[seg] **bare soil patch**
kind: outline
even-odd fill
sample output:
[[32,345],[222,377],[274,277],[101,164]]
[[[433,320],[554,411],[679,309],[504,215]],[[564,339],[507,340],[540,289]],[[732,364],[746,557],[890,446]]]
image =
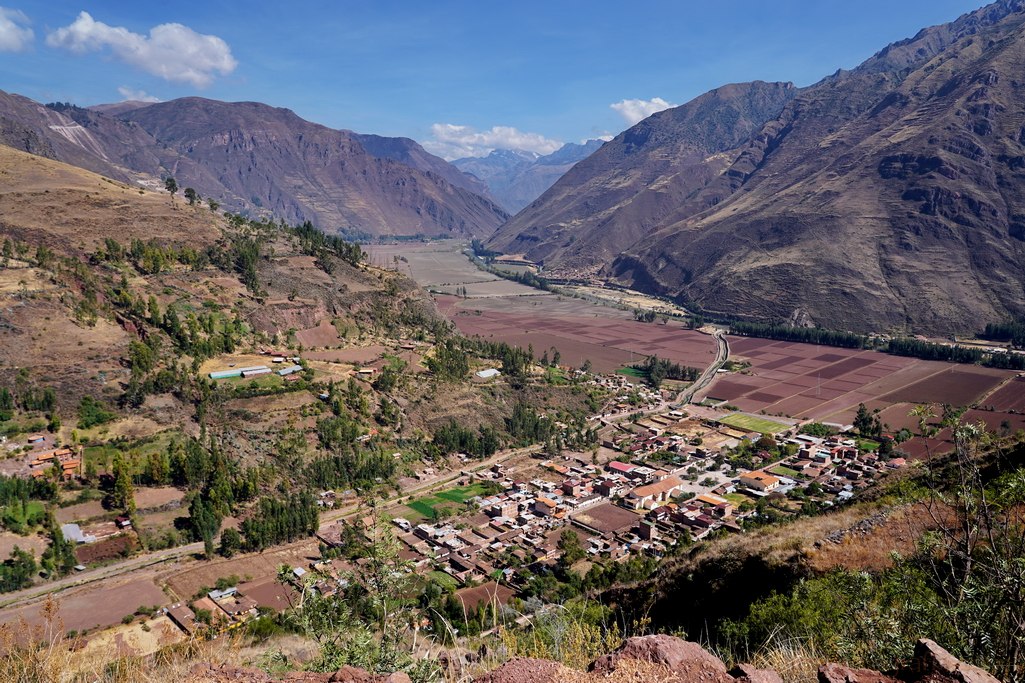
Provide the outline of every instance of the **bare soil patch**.
[[17,547],[23,550],[35,553],[37,557],[45,550],[48,545],[48,541],[45,537],[38,535],[22,536],[6,531],[0,531],[0,562],[4,561],[8,558],[15,547]]
[[111,513],[103,507],[101,501],[95,500],[56,509],[55,516],[58,522],[62,524],[84,521],[109,514]]
[[340,363],[357,364],[365,364],[373,362],[389,351],[389,348],[381,345],[370,346],[308,352],[304,353],[305,359]]
[[136,488],[134,497],[137,509],[143,510],[155,508],[181,501],[184,496],[183,492],[173,487],[153,487],[149,488]]
[[[118,624],[125,615],[134,613],[140,607],[168,604],[168,598],[150,581],[143,578],[124,582],[111,581],[61,596],[59,600],[59,615],[66,630],[81,631],[87,629],[104,628]],[[23,617],[30,626],[43,624],[43,601],[28,606],[4,612],[0,617],[0,623],[16,623]]]
[[76,548],[75,555],[79,562],[86,565],[116,559],[125,556],[138,546],[138,542],[133,534],[123,534],[89,544],[80,545]]
[[1010,374],[1006,371],[974,366],[959,365],[949,367],[929,377],[881,397],[884,401],[922,403],[935,403],[959,406],[972,404],[983,395],[1001,383]]
[[340,339],[337,330],[330,320],[325,319],[321,321],[319,325],[296,332],[295,336],[297,341],[306,348],[334,346],[340,343]]
[[1025,377],[1016,377],[980,402],[988,407],[992,407],[995,411],[1025,413]]
[[641,517],[636,513],[614,505],[610,503],[604,503],[572,515],[572,519],[604,533],[609,533],[628,528],[639,521]]
[[314,539],[308,539],[301,542],[257,553],[243,555],[228,559],[222,559],[199,563],[197,566],[165,576],[168,588],[181,599],[188,599],[201,588],[212,587],[219,578],[234,575],[244,578],[249,577],[253,582],[275,578],[278,567],[284,563],[292,567],[308,567],[309,563],[319,557],[318,542]]

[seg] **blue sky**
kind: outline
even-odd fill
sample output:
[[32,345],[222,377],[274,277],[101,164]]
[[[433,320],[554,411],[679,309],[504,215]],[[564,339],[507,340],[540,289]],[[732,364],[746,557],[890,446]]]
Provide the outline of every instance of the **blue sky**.
[[639,116],[669,104],[680,104],[723,83],[760,79],[808,85],[839,68],[851,68],[888,43],[913,35],[922,27],[948,21],[979,6],[979,0],[789,0],[604,2],[600,1],[488,2],[359,0],[313,2],[180,0],[175,3],[0,0],[0,88],[44,102],[68,101],[84,106],[142,95],[166,100],[191,94],[230,101],[253,100],[292,109],[302,117],[333,127],[416,139],[446,157],[486,153],[490,148],[516,146],[546,152],[563,143],[620,132]]

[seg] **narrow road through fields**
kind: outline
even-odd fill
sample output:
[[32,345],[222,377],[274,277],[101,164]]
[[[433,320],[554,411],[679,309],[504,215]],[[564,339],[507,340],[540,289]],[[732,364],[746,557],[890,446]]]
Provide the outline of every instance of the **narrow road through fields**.
[[3,595],[0,599],[0,610],[22,605],[44,597],[50,594],[107,579],[188,555],[203,552],[203,543],[198,542],[187,545],[148,553],[101,567],[70,575],[61,579]]
[[717,344],[716,357],[712,364],[708,366],[695,382],[679,394],[677,398],[677,404],[684,405],[691,402],[697,393],[708,386],[715,377],[717,372],[729,358],[729,345],[724,331],[716,329],[712,334]]

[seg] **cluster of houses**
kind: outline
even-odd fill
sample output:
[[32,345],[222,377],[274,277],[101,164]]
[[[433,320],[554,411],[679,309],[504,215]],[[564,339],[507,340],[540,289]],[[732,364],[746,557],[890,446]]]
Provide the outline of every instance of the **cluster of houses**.
[[[612,396],[597,415],[592,416],[593,420],[604,421],[635,412],[657,410],[663,403],[667,395],[644,384],[636,384],[632,382],[625,376],[617,374],[591,375],[588,384],[612,392]],[[581,376],[585,373],[576,371]]]
[[[758,500],[769,497],[777,507],[786,508],[786,495],[798,488],[806,499],[809,485],[816,482],[815,499],[829,506],[843,501],[884,473],[905,465],[903,458],[884,460],[874,453],[860,450],[857,440],[837,436],[821,438],[803,435],[776,437],[777,453],[791,453],[783,457],[760,450],[754,457],[756,469],[738,469],[729,463],[728,452],[745,441],[755,443],[764,435],[724,425],[716,420],[714,410],[691,416],[679,411],[641,417],[626,425],[610,423],[603,427],[602,447],[615,449],[622,456],[599,466],[580,456],[540,462],[541,475],[518,479],[500,465],[472,476],[499,484],[501,492],[471,500],[468,509],[445,521],[427,520],[415,524],[401,517],[393,520],[405,557],[422,569],[442,570],[465,584],[498,579],[516,586],[520,568],[554,563],[559,558],[558,541],[564,530],[571,527],[581,537],[587,555],[622,559],[637,553],[660,556],[682,539],[699,540],[716,531],[740,532],[747,517],[758,514]],[[618,384],[626,380],[606,376],[594,379]],[[321,539],[332,544],[330,533]]]
[[61,479],[69,482],[74,476],[83,476],[83,449],[80,445],[74,448],[58,448],[29,454],[32,458],[29,464],[29,472],[31,477],[40,478],[53,473],[55,467],[59,467]]
[[214,590],[189,604],[180,602],[172,604],[164,610],[169,618],[187,635],[192,635],[202,628],[209,628],[216,632],[223,632],[239,626],[258,615],[258,604],[254,599],[242,595],[237,587],[229,587],[224,589]]

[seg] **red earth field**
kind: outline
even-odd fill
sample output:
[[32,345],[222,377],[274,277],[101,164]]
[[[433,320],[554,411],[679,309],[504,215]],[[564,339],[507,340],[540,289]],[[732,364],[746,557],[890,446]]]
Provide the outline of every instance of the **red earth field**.
[[681,323],[643,323],[618,317],[596,316],[593,311],[604,314],[608,310],[582,302],[568,302],[545,301],[538,306],[521,302],[508,302],[515,311],[498,311],[483,307],[475,300],[464,301],[448,297],[438,297],[439,308],[445,311],[464,335],[504,341],[522,347],[532,345],[537,356],[554,347],[560,351],[562,363],[578,367],[586,360],[590,360],[596,371],[609,372],[623,365],[640,361],[652,354],[689,366],[703,369],[715,359],[715,342],[709,335],[681,328]]
[[[165,605],[168,601],[167,596],[148,579],[137,579],[120,583],[112,581],[107,586],[82,590],[61,596],[59,614],[64,629],[80,631],[111,626],[121,622],[122,618],[143,606]],[[29,626],[43,625],[43,602],[37,602],[25,607],[6,611],[0,619],[0,623],[18,623],[22,617]]]
[[[982,367],[906,358],[871,351],[840,349],[805,344],[740,337],[730,337],[731,358],[748,360],[752,365],[747,371],[717,378],[702,396],[727,401],[744,410],[845,424],[852,422],[859,403],[864,403],[870,409],[879,409],[880,420],[893,432],[905,428],[918,432],[918,418],[908,415],[917,404],[933,404],[939,414],[941,405],[993,407],[994,411],[969,411],[964,418],[973,421],[983,419],[991,429],[999,430],[1006,420],[1012,431],[1025,422],[1025,417],[1009,412],[1025,407],[1025,381],[1013,372]],[[942,433],[934,444],[915,439],[901,447],[912,456],[923,456],[950,435]]]

